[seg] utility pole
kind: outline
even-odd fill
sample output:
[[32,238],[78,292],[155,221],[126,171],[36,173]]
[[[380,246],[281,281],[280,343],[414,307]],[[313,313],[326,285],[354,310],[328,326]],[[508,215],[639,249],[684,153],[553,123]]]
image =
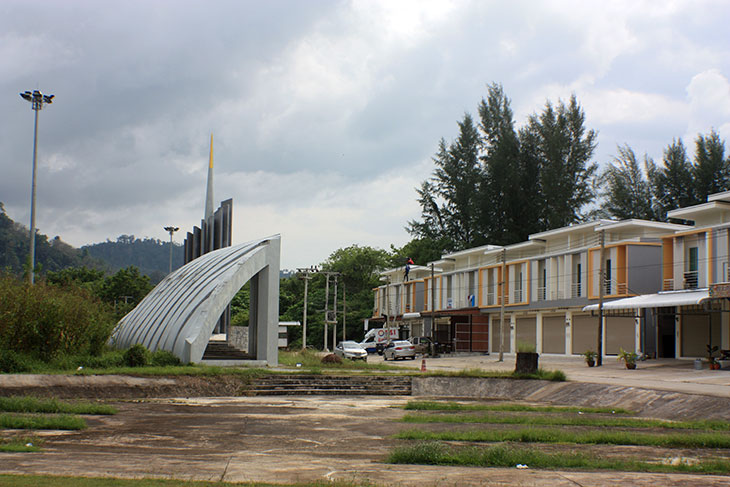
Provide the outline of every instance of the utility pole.
[[323,351],[327,352],[329,351],[328,346],[328,321],[329,316],[328,315],[329,311],[328,306],[329,308],[329,289],[330,273],[326,273],[326,287],[325,292],[326,296],[325,299],[324,322],[324,347]]
[[599,293],[598,316],[597,356],[596,365],[602,367],[603,330],[603,304],[605,285],[605,271],[604,267],[605,263],[604,255],[605,249],[605,230],[600,230],[600,248],[599,281]]
[[334,274],[334,294],[333,307],[334,311],[333,312],[334,316],[333,323],[333,335],[332,346],[335,347],[337,340],[337,306],[338,284],[338,274]]
[[430,265],[431,269],[431,329],[431,356],[436,356],[435,343],[435,280],[435,273],[434,264],[433,261]]
[[308,268],[298,268],[297,271],[299,275],[298,278],[304,281],[304,292],[303,315],[302,343],[302,349],[306,349],[307,314],[308,314],[307,300],[308,298],[308,282],[313,278],[309,276],[312,273],[317,273],[318,269],[315,267]]
[[[335,324],[335,330],[336,328],[336,295],[334,300],[335,306],[335,312],[334,320],[330,319],[331,317],[329,309],[329,290],[330,278],[334,276],[335,280],[335,291],[336,293],[337,277],[341,273],[328,271],[327,272],[323,272],[326,276],[325,300],[324,321],[324,350],[325,352],[329,351],[328,346],[328,324]],[[332,336],[335,338],[332,345],[335,346],[336,337]]]
[[343,282],[343,330],[342,337],[343,341],[346,341],[346,285],[344,279]]
[[504,327],[505,290],[506,266],[506,249],[502,248],[501,260],[502,264],[499,288],[500,292],[500,337],[499,360],[501,362],[503,361],[504,343],[505,332]]
[[390,280],[390,276],[386,276],[387,280],[386,281],[386,314],[385,329],[386,339],[390,341],[390,292],[389,288]]

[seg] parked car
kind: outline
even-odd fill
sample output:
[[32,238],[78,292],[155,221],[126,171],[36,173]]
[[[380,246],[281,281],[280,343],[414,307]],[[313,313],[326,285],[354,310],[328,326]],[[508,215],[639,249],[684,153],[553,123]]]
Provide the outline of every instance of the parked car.
[[414,361],[416,354],[415,346],[408,341],[402,341],[392,341],[387,344],[384,349],[383,356],[385,361],[391,359],[395,360],[408,358]]
[[367,351],[356,342],[354,341],[345,341],[338,343],[334,351],[334,353],[342,358],[354,360],[360,360],[367,361]]
[[422,336],[412,337],[408,340],[415,346],[416,353],[423,354],[431,354],[431,344],[432,342],[430,337]]

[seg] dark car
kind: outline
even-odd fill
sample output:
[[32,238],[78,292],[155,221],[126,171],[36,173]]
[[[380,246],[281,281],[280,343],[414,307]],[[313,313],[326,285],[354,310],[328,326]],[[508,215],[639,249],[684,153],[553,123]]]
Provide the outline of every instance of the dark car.
[[430,354],[432,350],[431,351],[431,346],[432,342],[430,337],[423,336],[413,337],[408,339],[415,347],[416,353],[423,354]]

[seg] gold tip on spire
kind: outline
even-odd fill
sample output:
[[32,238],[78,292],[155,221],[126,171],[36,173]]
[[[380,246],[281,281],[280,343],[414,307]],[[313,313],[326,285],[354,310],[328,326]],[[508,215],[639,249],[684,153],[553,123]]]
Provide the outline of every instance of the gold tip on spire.
[[211,132],[210,148],[209,167],[209,168],[213,168],[213,135]]

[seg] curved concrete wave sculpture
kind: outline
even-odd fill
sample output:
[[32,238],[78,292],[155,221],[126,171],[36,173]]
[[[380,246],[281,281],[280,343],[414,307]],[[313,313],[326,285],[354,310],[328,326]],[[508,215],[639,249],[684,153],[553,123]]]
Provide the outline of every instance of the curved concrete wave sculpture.
[[266,362],[269,366],[278,364],[278,316],[280,253],[280,235],[271,237],[213,251],[203,255],[170,274],[153,289],[138,305],[119,322],[109,343],[118,348],[124,348],[140,343],[152,351],[169,350],[184,362],[200,362],[219,317],[241,287],[251,280],[251,298],[249,332],[249,353],[254,360]]

